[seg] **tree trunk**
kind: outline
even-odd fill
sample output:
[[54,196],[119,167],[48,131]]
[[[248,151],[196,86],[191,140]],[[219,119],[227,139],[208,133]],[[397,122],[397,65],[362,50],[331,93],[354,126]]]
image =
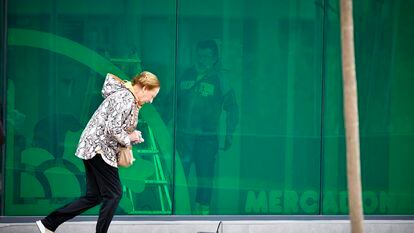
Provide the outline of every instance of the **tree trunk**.
[[360,154],[359,131],[358,109],[356,75],[355,66],[353,29],[352,0],[341,0],[341,32],[342,54],[343,89],[344,105],[344,113],[346,137],[347,171],[349,210],[352,233],[363,233],[363,218],[362,195],[361,183],[360,164]]

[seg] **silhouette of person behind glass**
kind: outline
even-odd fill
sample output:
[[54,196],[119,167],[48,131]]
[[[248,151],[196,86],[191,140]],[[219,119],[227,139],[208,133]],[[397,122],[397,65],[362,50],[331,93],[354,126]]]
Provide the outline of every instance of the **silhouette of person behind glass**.
[[206,40],[198,42],[196,50],[196,63],[190,68],[186,70],[182,76],[178,78],[177,93],[177,132],[176,136],[177,148],[180,155],[184,170],[187,180],[189,174],[191,165],[194,164],[197,178],[196,203],[193,209],[195,214],[209,214],[215,163],[219,148],[219,124],[220,116],[223,110],[226,112],[226,128],[224,150],[229,149],[232,143],[233,135],[235,129],[238,123],[238,108],[234,91],[230,86],[223,74],[220,62],[217,43],[213,40]]

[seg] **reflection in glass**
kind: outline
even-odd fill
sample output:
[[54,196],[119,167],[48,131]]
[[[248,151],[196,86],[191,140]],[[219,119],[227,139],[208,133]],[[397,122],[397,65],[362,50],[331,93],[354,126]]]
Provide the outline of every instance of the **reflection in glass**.
[[177,149],[180,155],[185,175],[188,180],[191,166],[194,165],[197,181],[195,204],[192,214],[210,214],[210,204],[212,192],[215,167],[219,149],[219,122],[222,111],[226,112],[225,126],[226,130],[224,147],[221,149],[225,151],[229,149],[232,143],[234,131],[238,122],[238,108],[234,91],[230,86],[223,73],[219,57],[217,43],[213,40],[206,40],[198,42],[196,50],[196,60],[194,65],[186,70],[183,75],[177,79],[177,122],[176,139]]

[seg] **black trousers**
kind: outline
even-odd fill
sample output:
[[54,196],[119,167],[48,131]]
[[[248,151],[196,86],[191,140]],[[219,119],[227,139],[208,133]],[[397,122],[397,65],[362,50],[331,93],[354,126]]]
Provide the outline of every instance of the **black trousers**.
[[96,233],[106,233],[108,229],[120,200],[122,196],[122,188],[119,176],[118,169],[107,164],[98,153],[97,155],[88,160],[83,160],[86,173],[86,180],[87,186],[86,195],[52,212],[48,216],[41,220],[44,226],[50,230],[55,231],[59,225],[70,219],[95,206],[102,203],[99,213],[99,216],[96,227]]

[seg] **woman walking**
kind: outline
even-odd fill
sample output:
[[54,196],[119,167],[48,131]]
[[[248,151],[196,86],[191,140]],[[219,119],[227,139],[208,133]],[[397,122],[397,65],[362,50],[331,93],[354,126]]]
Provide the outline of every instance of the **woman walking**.
[[59,225],[70,219],[99,204],[101,204],[99,215],[96,227],[96,233],[106,233],[108,229],[120,200],[122,196],[122,188],[118,171],[118,153],[122,147],[126,147],[130,148],[132,144],[144,142],[140,131],[136,130],[139,110],[144,103],[151,103],[158,93],[160,89],[160,83],[157,77],[148,71],[144,71],[132,79],[131,82],[126,82],[111,74],[107,74],[103,87],[102,92],[104,99],[88,123],[81,136],[76,152],[76,156],[82,159],[85,167],[86,179],[86,194],[73,202],[62,207],[54,211],[44,218],[35,222],[41,233],[50,233],[55,231]]

